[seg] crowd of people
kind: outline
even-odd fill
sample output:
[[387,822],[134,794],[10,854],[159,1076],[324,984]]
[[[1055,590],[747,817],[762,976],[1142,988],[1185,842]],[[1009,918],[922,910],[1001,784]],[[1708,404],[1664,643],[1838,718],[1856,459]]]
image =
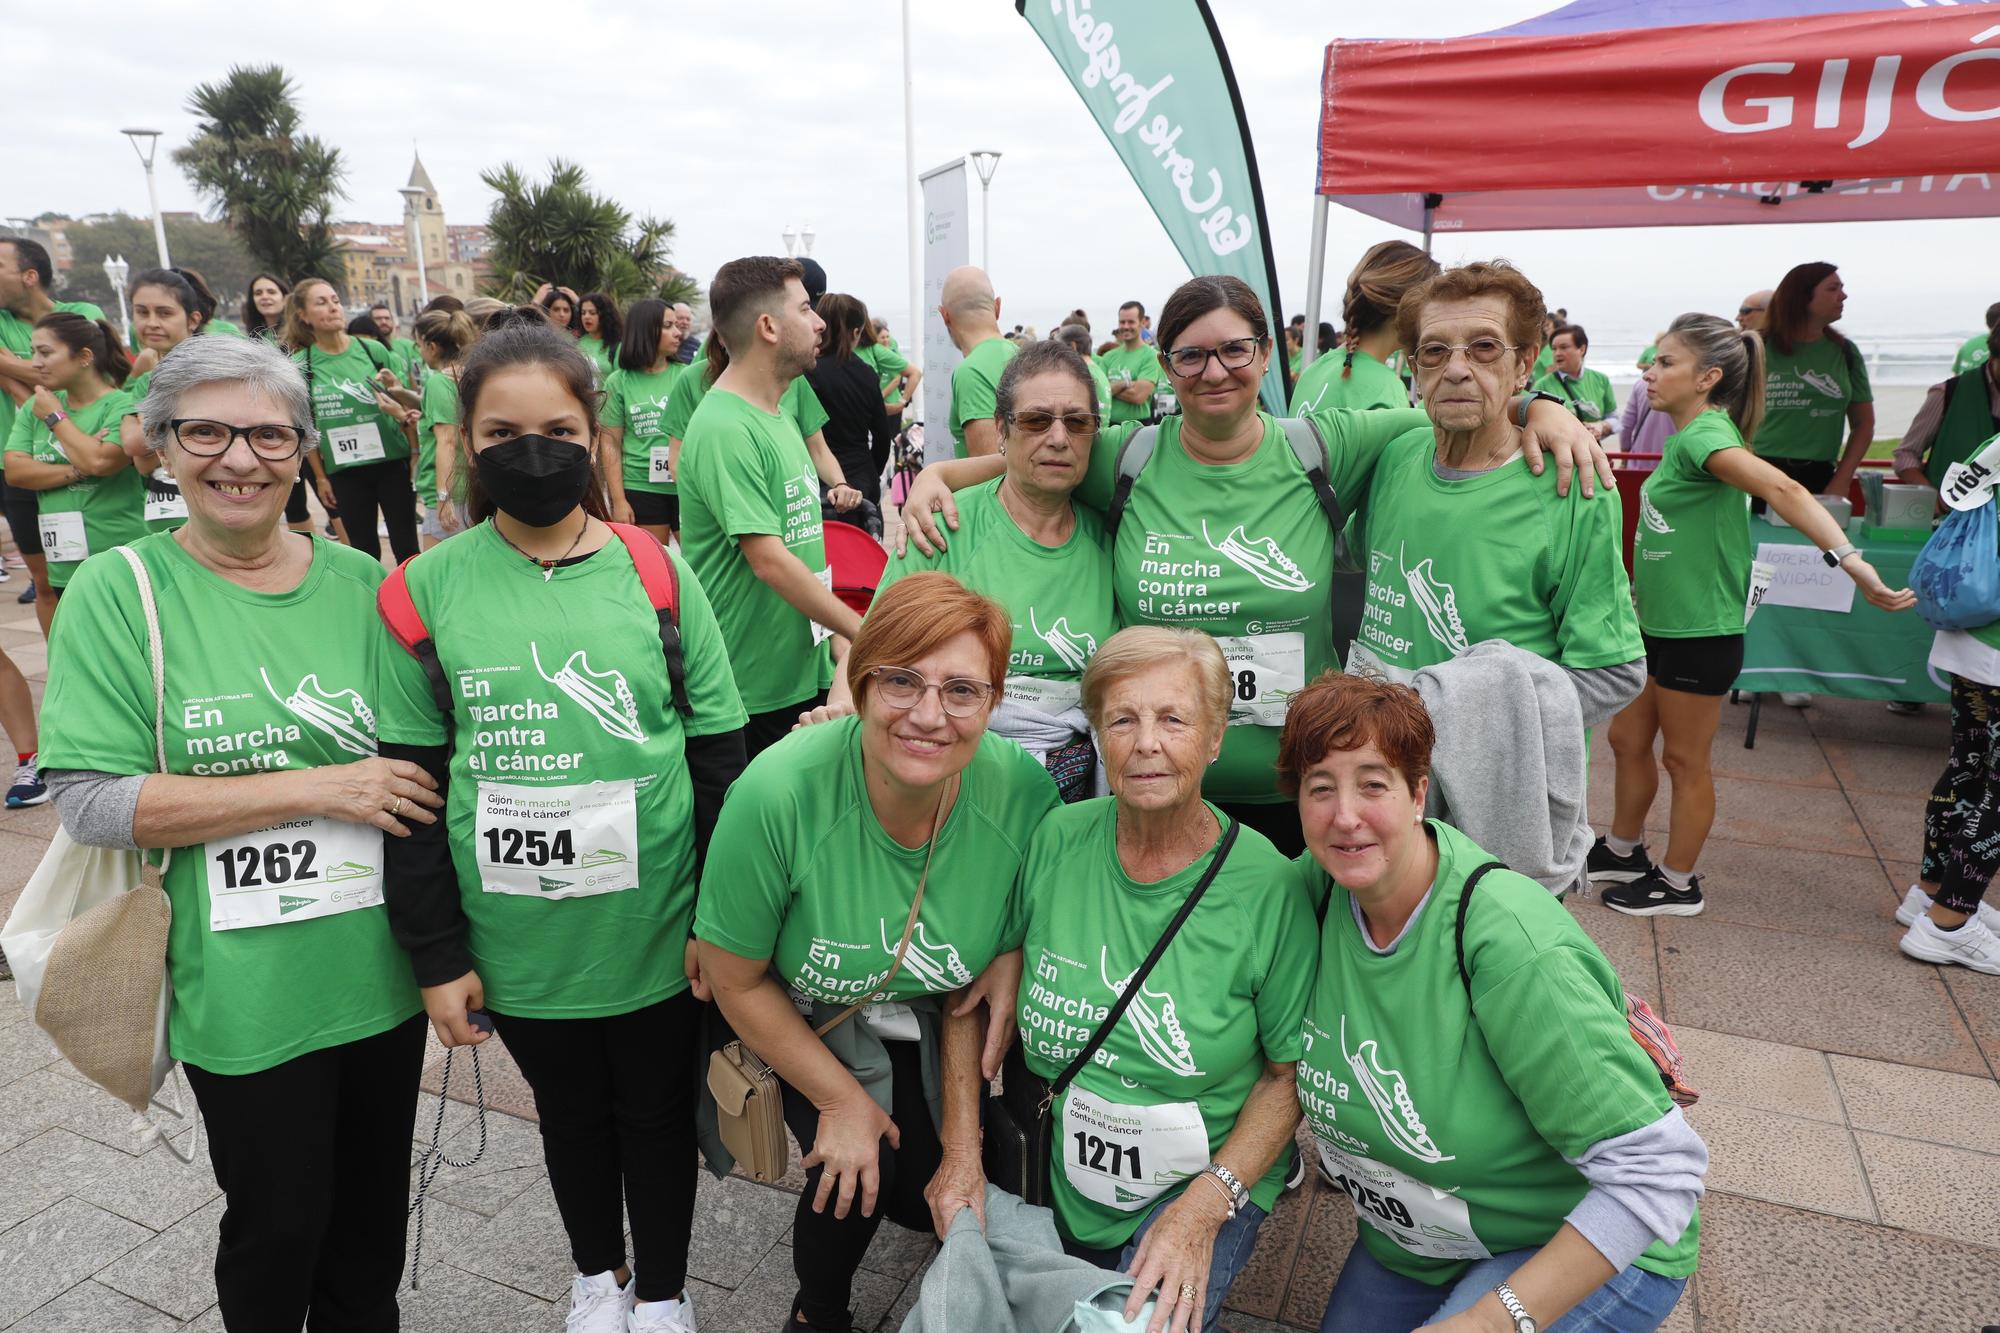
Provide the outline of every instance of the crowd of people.
[[[351,316],[335,283],[259,275],[228,332],[199,273],[163,268],[132,280],[136,357],[94,307],[57,305],[38,246],[0,239],[0,381],[9,390],[8,517],[53,636],[40,741],[20,673],[0,674],[0,717],[22,758],[12,805],[52,796],[72,839],[169,856],[171,1051],[189,1071],[227,1203],[214,1267],[228,1328],[395,1327],[424,1032],[455,1049],[501,1037],[534,1093],[550,1183],[572,1251],[572,1333],[695,1329],[687,1261],[700,1160],[729,1169],[701,1067],[732,1036],[774,1075],[806,1174],[794,1224],[792,1329],[848,1330],[855,1274],[882,1218],[942,1237],[996,1185],[1047,1200],[1068,1256],[1127,1276],[1135,1328],[1210,1331],[1280,1192],[1304,1178],[1297,1129],[1360,1221],[1323,1329],[1658,1328],[1697,1267],[1706,1150],[1630,1027],[1616,972],[1558,898],[1600,879],[1605,907],[1639,916],[1702,910],[1696,861],[1715,810],[1707,757],[1752,607],[1748,504],[1767,502],[1885,610],[1906,608],[1812,495],[1848,484],[1868,429],[1866,372],[1837,332],[1839,275],[1805,264],[1742,320],[1684,314],[1650,348],[1637,422],[1586,364],[1589,336],[1503,260],[1446,267],[1399,240],[1371,247],[1346,281],[1335,348],[1298,373],[1290,419],[1258,405],[1270,358],[1289,355],[1254,291],[1234,277],[1194,276],[1157,307],[1124,303],[1107,346],[1075,310],[1045,339],[1003,330],[994,285],[977,267],[948,275],[938,312],[957,350],[943,458],[909,481],[886,567],[856,605],[833,588],[828,522],[877,531],[919,376],[883,325],[812,262],[749,256],[716,271],[698,348],[688,307],[549,287],[526,305],[436,298],[404,339],[385,308]],[[1953,674],[1954,747],[1906,911],[1906,953],[2000,974],[1985,888],[2000,837],[2000,626],[1939,638]],[[1904,470],[1969,456],[2000,393],[1990,362],[1941,388]],[[1629,580],[1606,437],[1638,430],[1658,440]],[[1617,769],[1617,809],[1603,839],[1580,820],[1589,730],[1604,726]],[[1045,1120],[1045,1156],[993,1156],[993,1081]],[[1673,793],[1668,849],[1657,865],[1641,840],[1660,736]]]

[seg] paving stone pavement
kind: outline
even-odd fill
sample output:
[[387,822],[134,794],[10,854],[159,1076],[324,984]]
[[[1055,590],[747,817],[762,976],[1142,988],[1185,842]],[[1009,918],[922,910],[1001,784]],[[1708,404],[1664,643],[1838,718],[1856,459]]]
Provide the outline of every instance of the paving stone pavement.
[[[1714,755],[1722,810],[1703,864],[1711,907],[1700,919],[1623,918],[1588,900],[1570,906],[1626,981],[1673,1022],[1704,1100],[1689,1114],[1713,1152],[1700,1272],[1666,1327],[1671,1333],[1838,1329],[1973,1333],[2000,1316],[2000,980],[1916,964],[1897,953],[1892,915],[1919,852],[1921,800],[1944,756],[1947,725],[1939,708],[1905,719],[1870,704],[1821,699],[1809,710],[1766,708],[1756,750],[1742,749],[1743,707],[1726,708]],[[32,1333],[221,1330],[210,1272],[221,1201],[204,1163],[188,1168],[131,1135],[129,1113],[70,1071],[0,986],[0,1328]],[[505,1053],[489,1044],[483,1066],[489,1105],[487,1153],[474,1168],[440,1172],[428,1203],[421,1290],[405,1289],[402,1326],[427,1333],[534,1333],[561,1328],[571,1268],[540,1153],[531,1097]],[[702,1177],[689,1270],[704,1333],[776,1333],[789,1307],[796,1166],[786,1188]],[[1233,1333],[1315,1328],[1356,1226],[1343,1197],[1312,1180],[1276,1208],[1223,1318]],[[911,1305],[933,1247],[927,1238],[883,1227],[855,1285],[857,1327],[895,1330]],[[0,912],[9,909],[57,822],[49,807],[0,813]],[[28,673],[38,697],[46,669],[32,613],[0,598],[0,644]],[[471,1106],[445,1102],[445,1151],[462,1160],[478,1143]],[[432,1137],[441,1051],[432,1051],[412,1162]],[[1609,812],[1610,763],[1593,771],[1592,811]],[[1648,825],[1664,833],[1665,789]],[[454,1073],[454,1100],[470,1082]]]

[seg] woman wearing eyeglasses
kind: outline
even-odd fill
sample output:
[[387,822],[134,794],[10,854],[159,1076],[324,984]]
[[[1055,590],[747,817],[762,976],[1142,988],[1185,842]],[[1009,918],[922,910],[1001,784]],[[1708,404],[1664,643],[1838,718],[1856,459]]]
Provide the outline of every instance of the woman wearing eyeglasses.
[[[1013,639],[1007,611],[943,573],[912,574],[876,598],[844,664],[859,715],[795,731],[755,758],[730,790],[711,845],[695,920],[702,978],[740,1038],[783,1080],[786,1121],[807,1155],[791,1250],[799,1284],[791,1324],[800,1330],[847,1330],[852,1279],[883,1214],[916,1231],[942,1230],[963,1206],[983,1211],[979,1118],[982,1055],[979,1022],[960,995],[1006,947],[1015,911],[1015,881],[1031,836],[1058,798],[1046,772],[1020,748],[987,732]],[[821,1039],[814,1030],[880,988],[879,999]],[[909,940],[900,969],[891,966],[907,926]]]
[[152,590],[164,669],[164,773],[156,768],[148,615],[125,551],[92,556],[70,582],[54,644],[41,753],[66,832],[85,845],[172,850],[164,884],[173,912],[166,961],[173,988],[170,1051],[184,1064],[207,1126],[210,1161],[226,1199],[214,1272],[223,1321],[229,1328],[395,1327],[408,1202],[409,1153],[424,1044],[422,1009],[407,959],[392,939],[382,896],[383,840],[434,820],[438,799],[421,767],[376,755],[379,563],[335,543],[284,530],[285,499],[314,437],[301,373],[265,340],[189,338],[155,369],[140,417],[148,445],[164,454],[187,499],[187,524],[131,543]]
[[[1265,311],[1252,289],[1234,277],[1204,276],[1182,284],[1162,310],[1155,341],[1182,408],[1158,426],[1150,458],[1129,485],[1122,510],[1108,523],[1118,624],[1185,625],[1216,637],[1238,686],[1221,752],[1203,784],[1207,798],[1293,856],[1303,848],[1297,819],[1277,787],[1273,763],[1289,697],[1320,672],[1337,665],[1330,579],[1336,533],[1282,425],[1257,405],[1272,346]],[[1308,417],[1324,445],[1328,483],[1346,513],[1357,508],[1385,445],[1428,421],[1420,410],[1321,410]],[[946,461],[924,471],[904,510],[905,525],[920,550],[949,549],[960,520],[947,488],[987,482],[1006,465],[1000,458]],[[1611,481],[1602,452],[1578,422],[1552,404],[1534,404],[1521,450],[1538,469],[1543,446],[1555,453],[1563,490],[1574,462],[1591,462]],[[1140,428],[1126,423],[1106,430],[1093,446],[1076,498],[1101,513],[1116,509],[1121,454]],[[931,519],[933,510],[944,510],[948,538]]]

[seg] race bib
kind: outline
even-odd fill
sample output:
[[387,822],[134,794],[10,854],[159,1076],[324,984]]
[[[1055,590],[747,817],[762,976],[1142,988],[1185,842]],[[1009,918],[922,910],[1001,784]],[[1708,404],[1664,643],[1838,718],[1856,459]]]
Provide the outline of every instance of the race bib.
[[51,563],[69,563],[84,561],[90,554],[83,514],[79,511],[40,513],[38,524],[45,558]]
[[1065,1174],[1072,1187],[1086,1199],[1122,1211],[1141,1211],[1166,1190],[1202,1170],[1210,1160],[1209,1138],[1198,1104],[1191,1101],[1145,1106],[1115,1105],[1073,1085],[1065,1093],[1060,1150]]
[[529,786],[480,781],[476,798],[475,857],[484,891],[552,899],[584,897],[629,890],[638,886],[635,783],[630,779],[570,786]]
[[[185,499],[177,487],[170,493],[163,493],[147,488],[143,517],[149,523],[168,521],[180,522],[188,519],[188,511]],[[154,471],[153,478],[155,482],[173,485],[172,477],[164,468]]]
[[2000,481],[2000,435],[1996,435],[1974,455],[1964,461],[1950,465],[1944,475],[1941,493],[1944,503],[1954,511],[1973,509],[1986,502]]
[[1054,717],[1080,706],[1080,681],[1051,679],[1010,674],[1005,679],[1002,692],[1007,699]]
[[216,932],[308,920],[382,904],[383,833],[376,827],[319,817],[285,822],[260,830],[207,843],[204,848],[210,899],[210,929]]
[[1293,632],[1216,638],[1216,642],[1224,654],[1231,675],[1233,691],[1229,724],[1283,727],[1290,700],[1304,685],[1304,640],[1302,632]]
[[671,447],[663,444],[650,447],[648,481],[655,484],[671,484],[674,480],[671,464]]
[[[815,647],[833,637],[833,631],[815,621],[809,621],[812,636],[811,643]],[[817,578],[830,593],[833,586],[832,571],[829,565],[818,572]]]
[[1397,1169],[1374,1160],[1349,1154],[1321,1140],[1317,1141],[1325,1172],[1346,1192],[1358,1219],[1384,1234],[1408,1253],[1445,1260],[1472,1260],[1488,1258],[1490,1253],[1472,1230],[1466,1204],[1457,1195],[1439,1191]]
[[858,1018],[882,1040],[917,1041],[921,1039],[920,1023],[915,1012],[908,1004],[894,1002],[877,1002],[864,1006]]
[[1747,626],[1775,579],[1777,566],[1769,562],[1752,560],[1743,622]]
[[373,422],[364,422],[349,426],[330,429],[326,434],[335,468],[384,460],[385,452],[378,425]]

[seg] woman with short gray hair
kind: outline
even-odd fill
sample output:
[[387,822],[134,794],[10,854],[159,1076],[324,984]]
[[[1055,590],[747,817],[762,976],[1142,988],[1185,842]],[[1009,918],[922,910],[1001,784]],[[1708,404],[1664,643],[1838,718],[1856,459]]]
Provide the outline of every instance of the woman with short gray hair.
[[[395,1327],[407,1209],[408,1165],[425,1028],[416,986],[382,909],[382,838],[434,820],[439,800],[420,765],[376,757],[375,708],[380,564],[348,548],[284,528],[284,502],[315,439],[304,381],[283,354],[260,340],[189,338],[156,368],[140,417],[148,445],[162,453],[188,503],[187,524],[86,560],[71,580],[52,647],[42,753],[64,829],[82,844],[160,850],[172,918],[166,961],[174,992],[169,1036],[210,1128],[210,1159],[227,1200],[215,1268],[219,1305],[229,1328]],[[163,698],[157,700],[150,662],[156,649],[163,664]]]

